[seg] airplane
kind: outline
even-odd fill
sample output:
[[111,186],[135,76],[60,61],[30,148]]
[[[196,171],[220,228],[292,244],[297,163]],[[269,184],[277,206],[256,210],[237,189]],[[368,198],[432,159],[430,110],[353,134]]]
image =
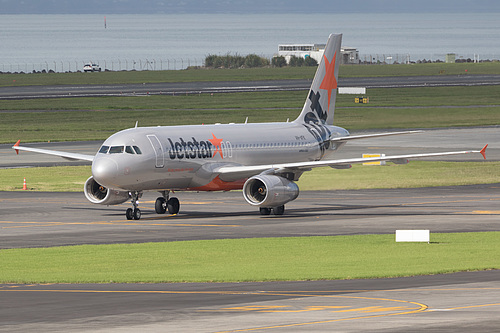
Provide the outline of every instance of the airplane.
[[91,175],[83,186],[86,199],[95,204],[114,205],[130,200],[133,207],[126,210],[126,218],[138,220],[142,217],[138,205],[144,191],[158,191],[161,195],[155,201],[155,211],[159,214],[178,214],[181,202],[175,197],[170,197],[171,191],[218,191],[241,190],[247,203],[258,208],[261,215],[284,215],[285,205],[299,196],[299,188],[295,182],[305,172],[317,167],[329,166],[335,169],[345,169],[356,163],[390,161],[399,164],[408,164],[408,159],[415,158],[474,153],[481,153],[486,160],[485,152],[487,145],[480,150],[405,155],[365,158],[332,159],[332,155],[351,140],[418,133],[423,131],[408,131],[361,135],[352,135],[345,129],[334,125],[334,115],[340,59],[342,34],[330,34],[321,61],[318,67],[302,110],[296,120],[283,122],[172,126],[138,127],[122,130],[107,138],[95,155],[89,155],[35,148],[21,146],[19,141],[12,147],[17,153],[21,150],[59,156],[71,160],[92,161]]

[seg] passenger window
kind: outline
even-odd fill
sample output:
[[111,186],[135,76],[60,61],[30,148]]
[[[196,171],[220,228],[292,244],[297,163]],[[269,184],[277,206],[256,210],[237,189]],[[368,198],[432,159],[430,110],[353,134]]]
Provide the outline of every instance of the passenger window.
[[122,146],[111,146],[109,150],[109,154],[116,154],[123,153],[124,149],[124,147]]
[[99,153],[106,154],[108,152],[109,146],[104,146],[104,145],[100,148]]
[[135,153],[131,146],[126,146],[125,151],[126,153],[131,154],[135,154]]
[[133,146],[134,149],[137,154],[142,154],[142,153],[139,147],[137,146]]

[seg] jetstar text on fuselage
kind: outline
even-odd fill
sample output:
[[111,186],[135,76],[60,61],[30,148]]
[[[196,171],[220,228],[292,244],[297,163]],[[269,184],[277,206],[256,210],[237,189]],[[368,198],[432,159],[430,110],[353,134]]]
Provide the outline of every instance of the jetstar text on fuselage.
[[209,141],[197,140],[193,137],[191,137],[191,140],[184,140],[183,138],[179,138],[179,140],[174,142],[169,137],[168,140],[170,145],[169,152],[169,156],[171,160],[178,159],[192,159],[199,158],[204,159],[213,157],[212,150],[213,144]]

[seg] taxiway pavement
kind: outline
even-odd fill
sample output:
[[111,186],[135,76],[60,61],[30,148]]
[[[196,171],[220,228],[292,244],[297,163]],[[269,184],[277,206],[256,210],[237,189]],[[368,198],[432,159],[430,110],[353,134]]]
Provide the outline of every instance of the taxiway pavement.
[[[246,81],[187,82],[128,84],[90,85],[37,86],[0,87],[0,100],[15,99],[46,98],[89,97],[112,96],[162,95],[181,94],[216,93],[266,91],[279,91],[308,90],[312,80],[304,79],[296,80],[268,80]],[[393,88],[412,87],[466,86],[495,85],[500,84],[500,75],[495,74],[475,75],[468,74],[464,75],[448,75],[393,77],[369,77],[339,78],[339,87]]]
[[319,281],[199,284],[152,284],[44,285],[0,285],[0,331],[12,333],[33,332],[320,332],[497,332],[500,324],[500,271],[483,271],[418,277],[368,280]]
[[[360,331],[383,332],[450,332],[469,331],[494,332],[500,325],[500,270],[390,279],[243,283],[132,284],[42,284],[26,285],[10,284],[0,285],[0,332],[7,332],[240,332],[252,331],[263,332],[356,332]],[[500,184],[397,190],[362,190],[323,192],[302,192],[298,199],[287,205],[286,216],[263,216],[245,203],[240,193],[179,193],[181,213],[176,216],[154,214],[154,196],[147,196],[140,202],[144,217],[137,222],[124,219],[124,206],[100,207],[88,203],[81,193],[1,192],[0,243],[2,249],[28,247],[85,244],[124,243],[248,237],[269,237],[383,233],[392,233],[397,229],[429,229],[433,232],[488,231],[500,229]]]
[[[500,270],[430,276],[371,280],[196,284],[122,284],[76,285],[70,284],[28,285],[0,284],[0,332],[166,332],[243,332],[247,331],[268,332],[356,332],[361,331],[384,332],[419,332],[496,331],[500,325]],[[410,189],[301,192],[298,199],[288,204],[285,216],[260,216],[255,209],[247,205],[239,192],[219,193],[177,193],[181,203],[181,213],[175,216],[154,214],[155,193],[145,194],[141,201],[142,220],[129,222],[124,215],[126,205],[108,207],[91,204],[79,193],[0,192],[0,252],[11,248],[40,247],[63,245],[123,243],[227,238],[365,234],[370,233],[392,233],[397,229],[428,229],[434,232],[500,231],[500,184]],[[477,149],[489,142],[488,160],[500,160],[499,127],[436,130],[414,135],[365,140],[350,143],[343,156],[358,156],[362,152],[401,153]],[[0,167],[16,167],[65,163],[62,159],[22,152],[18,157],[8,144],[0,147]],[[92,154],[99,148],[100,142],[80,143],[56,143],[34,144],[38,147]],[[470,155],[462,158],[482,160],[480,156]]]
[[85,199],[83,193],[23,192],[0,192],[0,204],[2,208],[0,219],[0,249],[90,244],[154,242],[230,238],[368,234],[394,233],[396,229],[429,229],[434,232],[500,231],[500,184],[460,186],[412,189],[386,189],[323,191],[302,191],[298,199],[287,204],[284,216],[260,216],[257,209],[248,205],[240,192],[213,193],[209,192],[194,193],[182,192],[175,194],[182,204],[179,215],[157,215],[153,209],[157,193],[146,193],[139,203],[142,213],[141,220],[125,220],[125,210],[130,204],[106,207],[92,204]]

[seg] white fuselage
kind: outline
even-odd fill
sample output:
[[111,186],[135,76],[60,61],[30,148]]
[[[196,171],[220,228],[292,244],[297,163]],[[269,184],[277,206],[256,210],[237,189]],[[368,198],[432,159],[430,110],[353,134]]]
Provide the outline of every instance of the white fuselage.
[[344,137],[349,134],[345,129],[335,126],[287,122],[285,123],[265,123],[152,127],[131,128],[117,133],[106,140],[93,161],[92,173],[98,183],[111,189],[132,191],[139,190],[224,190],[241,189],[246,177],[235,179],[228,178],[220,179],[214,170],[221,165],[228,166],[257,165],[320,160],[328,157],[342,145],[330,144],[329,138]]

